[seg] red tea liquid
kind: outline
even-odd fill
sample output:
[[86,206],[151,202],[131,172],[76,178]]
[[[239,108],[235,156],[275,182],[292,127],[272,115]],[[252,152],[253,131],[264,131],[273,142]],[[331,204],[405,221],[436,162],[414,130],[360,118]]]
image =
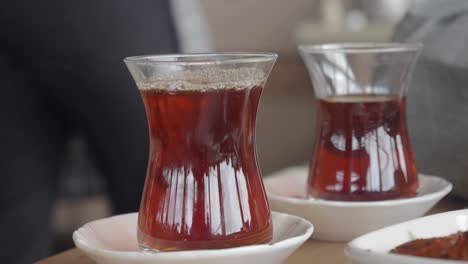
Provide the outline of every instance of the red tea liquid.
[[200,90],[187,90],[172,92],[157,89],[141,91],[147,114],[150,132],[150,155],[146,182],[141,204],[138,225],[138,237],[140,246],[144,249],[168,251],[172,250],[211,249],[232,247],[269,242],[272,237],[272,226],[269,207],[257,163],[255,148],[255,126],[257,107],[261,93],[262,87],[253,88]]
[[318,198],[329,200],[362,201],[381,200],[412,196],[416,194],[418,183],[417,173],[406,125],[406,104],[405,99],[391,96],[339,96],[318,99],[318,123],[314,154],[310,164],[309,185],[309,195]]

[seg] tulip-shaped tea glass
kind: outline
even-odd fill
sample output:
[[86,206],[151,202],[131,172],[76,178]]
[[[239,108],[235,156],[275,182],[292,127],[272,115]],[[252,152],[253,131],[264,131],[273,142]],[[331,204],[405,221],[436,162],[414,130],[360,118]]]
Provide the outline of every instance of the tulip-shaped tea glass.
[[199,54],[126,57],[125,62],[139,89],[145,106],[150,134],[150,148],[147,175],[138,217],[138,242],[141,249],[152,251],[163,251],[224,248],[269,242],[272,238],[272,225],[269,207],[256,157],[255,138],[256,113],[263,87],[278,55],[265,53],[242,54],[238,53],[220,54]]
[[316,99],[317,114],[315,144],[309,170],[308,191],[310,197],[329,200],[358,201],[384,200],[412,196],[416,194],[418,186],[418,177],[406,123],[406,95],[413,68],[422,47],[420,44],[385,43],[355,43],[353,44],[332,44],[300,46],[299,51],[308,69],[312,82]]

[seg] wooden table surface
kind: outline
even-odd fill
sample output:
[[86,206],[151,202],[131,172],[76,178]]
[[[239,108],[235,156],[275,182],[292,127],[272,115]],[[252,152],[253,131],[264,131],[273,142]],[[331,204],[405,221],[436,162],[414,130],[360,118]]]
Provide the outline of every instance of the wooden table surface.
[[[315,263],[340,264],[346,264],[350,263],[345,259],[344,250],[346,243],[336,243],[320,241],[308,241],[302,247],[286,260],[284,264],[297,264],[308,263],[312,258]],[[78,250],[75,248],[35,263],[38,264],[60,264],[64,263],[71,264],[95,264],[95,262],[90,259]],[[429,214],[437,213],[454,210],[465,208],[468,204],[467,202],[456,198],[446,198],[440,202]]]

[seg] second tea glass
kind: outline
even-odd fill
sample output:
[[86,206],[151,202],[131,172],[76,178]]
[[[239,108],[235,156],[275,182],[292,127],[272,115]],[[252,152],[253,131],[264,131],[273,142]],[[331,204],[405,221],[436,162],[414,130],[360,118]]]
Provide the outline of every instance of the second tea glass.
[[421,44],[385,43],[355,43],[353,44],[333,44],[300,46],[299,51],[308,69],[316,96],[317,120],[314,149],[310,164],[308,187],[309,196],[321,199],[351,201],[367,201],[391,199],[411,196],[415,196],[418,186],[418,177],[406,121],[406,95],[413,68],[421,49]]

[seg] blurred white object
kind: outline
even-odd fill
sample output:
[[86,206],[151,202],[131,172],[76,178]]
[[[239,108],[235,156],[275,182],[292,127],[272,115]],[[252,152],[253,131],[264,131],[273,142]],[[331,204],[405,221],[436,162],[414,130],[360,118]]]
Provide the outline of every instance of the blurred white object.
[[359,10],[352,10],[347,13],[345,20],[346,29],[347,28],[353,31],[358,31],[363,30],[367,27],[369,22],[367,18],[363,12]]
[[222,263],[227,264],[280,264],[310,237],[314,229],[311,223],[299,217],[280,213],[272,212],[273,230],[273,239],[269,244],[246,246],[233,248],[212,250],[198,250],[152,253],[139,251],[137,243],[137,213],[120,215],[91,222],[76,230],[73,234],[75,245],[87,255],[99,264],[169,264],[181,264],[185,263],[200,264]]
[[172,0],[171,4],[173,16],[179,41],[181,52],[186,53],[209,52],[213,51],[213,42],[204,11],[199,0]]
[[452,184],[440,177],[420,175],[420,185],[417,197],[370,202],[360,202],[330,201],[306,198],[308,166],[298,166],[285,169],[273,174],[264,180],[265,186],[272,210],[295,215],[302,217],[309,221],[314,222],[315,230],[313,239],[333,241],[348,241],[362,234],[393,224],[423,216],[427,212],[452,189]]
[[399,224],[381,229],[357,238],[350,242],[345,250],[346,255],[356,264],[376,264],[380,263],[391,264],[445,264],[462,263],[457,261],[401,255],[388,252],[400,245],[411,241],[415,238],[430,238],[447,236],[460,231],[467,231],[468,221],[468,209],[461,210],[438,214],[425,217]]

